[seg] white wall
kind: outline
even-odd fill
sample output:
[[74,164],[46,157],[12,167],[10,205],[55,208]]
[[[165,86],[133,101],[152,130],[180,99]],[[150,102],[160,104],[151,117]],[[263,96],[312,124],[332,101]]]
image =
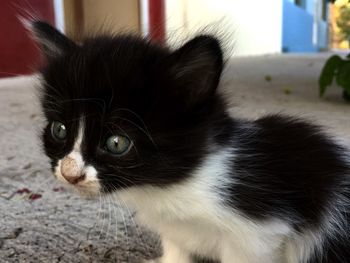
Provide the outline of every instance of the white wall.
[[233,38],[235,55],[251,55],[281,52],[282,42],[282,0],[183,0],[166,0],[166,13],[167,33],[170,40],[177,39],[183,39],[196,32],[200,29],[209,26],[214,31],[225,31],[229,37]]
[[148,36],[149,32],[149,0],[141,0],[139,1],[140,5],[140,15],[141,27],[141,31],[143,36]]
[[55,20],[55,24],[56,28],[60,30],[62,32],[64,32],[64,15],[63,4],[62,0],[54,0],[54,6]]

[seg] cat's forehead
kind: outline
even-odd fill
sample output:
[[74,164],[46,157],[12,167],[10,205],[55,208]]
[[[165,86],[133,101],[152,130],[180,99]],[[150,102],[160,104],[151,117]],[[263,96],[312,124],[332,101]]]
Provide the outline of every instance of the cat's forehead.
[[76,100],[82,103],[86,100],[93,98],[97,101],[112,105],[117,103],[119,107],[129,106],[131,102],[137,100],[141,97],[146,97],[147,87],[159,75],[160,71],[156,69],[156,65],[165,55],[166,51],[160,48],[138,39],[129,37],[107,38],[105,39],[101,37],[88,40],[79,47],[56,58],[49,63],[43,72],[45,92],[52,97],[60,97],[56,100]]
[[87,39],[81,44],[77,50],[80,50],[85,56],[103,55],[107,53],[109,57],[115,57],[122,58],[124,57],[143,60],[141,58],[146,58],[150,56],[154,58],[158,56],[166,55],[170,52],[166,48],[150,42],[144,39],[130,35],[120,35],[113,37],[105,37],[101,36]]
[[[79,46],[66,54],[66,59],[70,60],[70,63],[75,64],[82,69],[89,71],[91,77],[100,75],[92,74],[93,72],[100,73],[113,73],[112,77],[120,77],[124,74],[137,74],[154,66],[165,57],[169,54],[169,50],[154,44],[152,44],[143,39],[131,36],[121,36],[123,35],[112,38],[108,37],[99,37],[88,39]],[[102,76],[106,78],[108,76]]]

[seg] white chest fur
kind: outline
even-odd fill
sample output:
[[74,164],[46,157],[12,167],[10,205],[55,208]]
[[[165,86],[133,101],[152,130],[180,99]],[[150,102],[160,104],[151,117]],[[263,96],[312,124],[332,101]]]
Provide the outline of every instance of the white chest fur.
[[233,157],[231,151],[223,150],[208,157],[187,181],[165,188],[152,187],[132,188],[119,194],[120,198],[137,210],[139,221],[159,233],[162,238],[169,240],[182,249],[190,253],[221,259],[223,263],[230,262],[280,262],[280,248],[285,238],[292,231],[287,224],[276,220],[267,222],[254,222],[236,213],[233,208],[225,206],[225,188],[233,183],[232,179],[227,176],[229,161]]

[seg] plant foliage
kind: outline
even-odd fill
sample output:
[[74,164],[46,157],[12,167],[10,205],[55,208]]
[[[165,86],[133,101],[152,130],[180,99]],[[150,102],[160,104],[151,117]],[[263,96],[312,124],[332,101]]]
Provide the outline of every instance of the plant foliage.
[[343,96],[345,100],[350,101],[350,54],[344,59],[339,56],[335,55],[331,56],[326,62],[321,73],[319,80],[319,93],[321,97],[325,94],[326,89],[335,81],[337,85],[343,88]]
[[[335,0],[331,0],[328,2],[334,3],[337,1]],[[350,1],[350,0],[348,1],[349,3]]]
[[345,6],[340,7],[340,15],[337,21],[337,26],[339,27],[342,37],[346,40],[350,40],[350,9],[347,5],[343,5]]
[[[337,85],[343,88],[343,97],[345,100],[350,102],[350,54],[344,59],[339,56],[335,55],[331,56],[326,62],[322,70],[319,80],[319,93],[321,97],[325,94],[327,88],[335,81]],[[339,27],[344,38],[350,41],[350,8],[345,5],[340,10],[340,17],[337,22],[337,26]],[[329,0],[329,2],[334,3],[337,1],[335,0]],[[350,4],[350,0],[348,1]]]

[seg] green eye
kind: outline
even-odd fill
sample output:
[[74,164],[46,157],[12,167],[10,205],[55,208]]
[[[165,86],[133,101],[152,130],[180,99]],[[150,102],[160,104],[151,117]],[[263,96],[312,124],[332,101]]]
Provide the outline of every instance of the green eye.
[[126,137],[125,136],[113,135],[107,139],[105,147],[106,147],[106,150],[113,154],[120,155],[124,154],[125,153],[130,149],[131,145],[131,141]]
[[62,123],[57,121],[53,121],[51,125],[51,133],[54,139],[61,141],[65,139],[67,135],[67,131],[65,125]]

